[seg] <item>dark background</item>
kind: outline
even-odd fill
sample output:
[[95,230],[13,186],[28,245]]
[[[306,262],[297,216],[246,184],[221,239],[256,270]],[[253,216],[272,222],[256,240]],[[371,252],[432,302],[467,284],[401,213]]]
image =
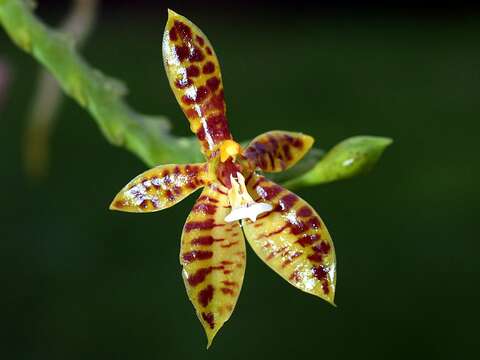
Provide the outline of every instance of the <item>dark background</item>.
[[[280,2],[104,1],[96,28],[84,50],[85,57],[102,71],[124,80],[129,87],[128,101],[140,111],[167,115],[172,121],[175,134],[188,134],[188,126],[168,87],[161,59],[161,40],[168,6],[191,19],[210,37],[222,64],[231,128],[237,139],[246,139],[273,128],[302,131],[315,136],[318,146],[328,148],[348,136],[363,134],[390,136],[395,140],[371,175],[297,192],[318,210],[333,235],[338,258],[337,308],[296,290],[268,269],[250,250],[244,287],[236,309],[207,352],[204,333],[185,294],[178,258],[181,229],[196,195],[165,212],[139,216],[109,212],[106,208],[119,188],[145,168],[141,161],[122,149],[109,146],[88,114],[70,100],[64,101],[52,141],[50,176],[42,181],[29,180],[22,171],[21,142],[37,69],[35,61],[12,45],[4,33],[0,31],[0,55],[13,66],[13,82],[4,111],[0,115],[0,285],[0,359],[267,359],[271,358],[338,359],[449,359],[478,357],[480,247],[478,235],[478,156],[480,68],[480,19],[478,9],[465,3],[437,3],[436,7],[423,3],[396,2],[392,8],[369,2]],[[40,1],[39,14],[54,25],[69,7],[59,2]]]

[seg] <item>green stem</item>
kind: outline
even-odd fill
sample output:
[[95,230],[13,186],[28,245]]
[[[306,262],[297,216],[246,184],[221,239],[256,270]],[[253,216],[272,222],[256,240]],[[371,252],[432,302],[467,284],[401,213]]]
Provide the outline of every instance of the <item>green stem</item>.
[[[61,105],[63,98],[62,92],[56,80],[44,67],[40,67],[34,95],[24,134],[23,151],[25,172],[32,178],[40,178],[48,174],[49,150],[49,144],[50,136],[56,123],[56,115]],[[81,48],[90,34],[95,22],[98,6],[98,0],[72,0],[71,10],[66,17],[60,28],[62,32],[69,34],[76,40],[77,48]]]
[[63,90],[89,112],[96,121],[108,141],[115,145],[124,147],[138,156],[150,166],[161,163],[182,163],[198,161],[201,157],[198,146],[193,138],[176,137],[171,134],[169,123],[165,118],[142,115],[136,112],[127,105],[123,98],[126,91],[125,86],[118,81],[108,77],[88,65],[77,53],[75,49],[75,42],[72,37],[49,28],[33,15],[27,2],[20,0],[0,0],[0,22],[10,37],[20,48],[29,53],[39,62],[46,67],[57,80]]

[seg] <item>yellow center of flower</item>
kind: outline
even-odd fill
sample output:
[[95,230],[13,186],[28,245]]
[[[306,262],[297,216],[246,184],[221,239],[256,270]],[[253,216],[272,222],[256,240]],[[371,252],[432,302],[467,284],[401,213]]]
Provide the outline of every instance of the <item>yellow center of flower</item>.
[[236,157],[240,152],[241,150],[241,146],[236,142],[232,140],[225,140],[220,146],[220,158],[221,162],[223,162],[227,161],[230,157],[235,161]]
[[237,180],[231,175],[230,179],[231,181],[231,189],[228,190],[228,196],[232,211],[225,218],[226,223],[248,218],[253,222],[255,222],[258,215],[272,210],[272,205],[265,203],[258,203],[254,201],[246,189],[245,180],[241,173],[237,172]]

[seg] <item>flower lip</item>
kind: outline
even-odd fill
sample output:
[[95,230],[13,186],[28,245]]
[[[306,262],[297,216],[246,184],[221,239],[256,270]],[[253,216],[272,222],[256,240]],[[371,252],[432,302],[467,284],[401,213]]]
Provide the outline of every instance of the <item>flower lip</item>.
[[273,207],[269,204],[265,203],[258,203],[254,202],[253,204],[238,208],[232,210],[225,218],[225,222],[231,222],[243,219],[249,218],[253,222],[255,222],[258,215],[262,213],[271,211]]
[[241,173],[237,171],[237,180],[231,174],[230,179],[232,187],[229,189],[228,194],[229,200],[232,210],[225,218],[225,222],[231,222],[243,219],[248,218],[253,222],[255,222],[258,215],[272,210],[272,206],[267,203],[258,203],[254,201],[248,192],[245,185],[245,179]]

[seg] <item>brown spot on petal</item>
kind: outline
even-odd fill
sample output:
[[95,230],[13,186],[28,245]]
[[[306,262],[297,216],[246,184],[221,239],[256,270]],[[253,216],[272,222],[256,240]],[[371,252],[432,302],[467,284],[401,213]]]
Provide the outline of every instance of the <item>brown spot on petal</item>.
[[309,256],[308,255],[308,259],[313,262],[317,262],[320,263],[323,261],[323,255],[320,253],[315,253]]
[[203,38],[201,36],[197,35],[196,38],[198,44],[203,47],[205,42]]
[[212,285],[208,285],[206,288],[201,290],[198,295],[198,300],[203,307],[206,307],[212,299],[213,298],[214,288]]
[[188,42],[189,41],[192,39],[192,32],[189,26],[180,21],[176,20],[175,19],[174,24],[175,29],[184,42]]
[[271,200],[284,190],[283,189],[281,186],[277,185],[274,185],[270,186],[265,186],[260,188],[263,189],[262,196],[265,200]]
[[174,27],[172,27],[169,32],[169,37],[171,41],[176,41],[178,37],[176,31]]
[[195,99],[191,98],[190,96],[184,95],[182,97],[182,102],[187,105],[191,105],[195,103]]
[[319,266],[313,267],[312,270],[313,275],[319,280],[326,279],[328,274],[324,267],[321,265]]
[[146,209],[150,207],[150,206],[154,208],[156,208],[155,203],[154,203],[150,200],[148,199],[146,199],[142,201],[139,206],[140,207],[144,209]]
[[203,67],[203,73],[206,74],[210,74],[214,72],[215,70],[215,66],[212,61],[208,61]]
[[200,237],[193,239],[191,242],[192,245],[208,246],[214,244],[212,243],[218,241],[222,241],[225,239],[216,239],[211,236],[200,236]]
[[204,60],[204,56],[203,52],[197,47],[194,47],[191,51],[189,57],[190,62],[200,62]]
[[298,199],[298,197],[292,193],[290,193],[284,196],[279,200],[279,204],[281,211],[287,211],[291,209],[297,201]]
[[200,74],[200,69],[195,65],[190,65],[186,70],[187,77],[198,77]]
[[205,203],[198,203],[193,207],[192,211],[199,213],[202,213],[211,215],[215,214],[217,207],[216,205]]
[[210,274],[211,273],[213,269],[212,267],[207,267],[209,268],[201,268],[194,273],[193,275],[189,276],[187,280],[190,285],[194,287],[195,286],[201,283],[205,280],[206,276]]
[[221,288],[221,291],[225,294],[234,295],[234,290],[229,288]]
[[188,263],[198,260],[204,260],[212,258],[214,252],[210,251],[198,250],[194,250],[183,254],[183,260]]
[[283,268],[291,264],[294,260],[295,259],[303,254],[302,252],[296,252],[292,254],[282,263],[282,268]]
[[179,61],[182,62],[188,58],[189,56],[189,50],[187,46],[177,46],[179,45],[175,46],[175,52],[177,56]]
[[228,243],[229,244],[221,245],[222,248],[229,248],[239,243],[239,241],[235,241]]
[[278,249],[274,250],[267,256],[266,260],[271,260],[275,257],[282,252],[287,249],[287,246],[285,246]]
[[212,330],[214,327],[214,317],[213,313],[209,312],[210,313],[204,313],[203,311],[202,316],[203,320],[209,325]]
[[293,146],[298,149],[304,148],[303,147],[304,145],[303,141],[298,138],[295,138],[293,142]]
[[282,147],[285,157],[287,161],[291,161],[293,157],[292,156],[290,151],[290,147],[286,144],[285,143]]
[[227,120],[224,114],[219,114],[217,115],[212,115],[207,118],[207,125],[208,131],[211,136],[215,142],[219,142],[221,140],[226,140],[232,138],[229,130]]
[[203,101],[207,96],[209,92],[207,88],[204,86],[200,86],[197,90],[195,101],[195,102],[199,103]]
[[[210,88],[212,92],[214,92],[219,88],[220,84],[220,79],[217,77],[211,77],[213,78],[209,78],[206,83],[209,88]],[[204,71],[205,73],[205,70]],[[222,100],[223,102],[223,99]]]
[[269,233],[263,234],[258,238],[258,239],[263,237],[268,238],[274,235],[276,235],[284,231],[288,226],[288,224],[286,224],[275,230]]
[[300,239],[295,242],[297,242],[303,247],[313,244],[316,241],[320,239],[320,236],[318,234],[314,234],[310,235],[306,234],[305,235],[300,238]]
[[206,200],[213,203],[218,203],[219,200],[205,195],[203,195],[198,198],[198,201],[202,201]]
[[289,280],[293,282],[297,282],[301,281],[302,278],[301,277],[300,273],[297,271],[295,271],[290,275]]
[[220,226],[214,223],[214,219],[206,219],[208,220],[200,221],[191,221],[186,223],[185,226],[185,232],[189,232],[193,230],[204,230],[211,229],[216,226]]
[[323,241],[320,245],[320,246],[319,250],[324,254],[328,254],[331,248],[331,247],[328,243],[324,242]]
[[317,230],[321,228],[321,223],[319,218],[318,217],[314,217],[310,219],[309,219],[306,224],[308,228],[315,229]]
[[176,198],[172,191],[170,190],[166,190],[165,192],[165,196],[169,199],[168,200],[173,202]]
[[308,217],[312,215],[312,211],[311,210],[308,206],[305,206],[301,208],[297,211],[297,216],[302,217]]

